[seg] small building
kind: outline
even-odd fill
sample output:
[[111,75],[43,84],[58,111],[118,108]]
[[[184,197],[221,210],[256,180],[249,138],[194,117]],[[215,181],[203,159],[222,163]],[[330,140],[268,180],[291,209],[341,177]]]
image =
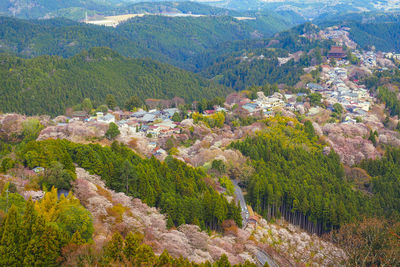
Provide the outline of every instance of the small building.
[[156,116],[153,114],[148,113],[142,117],[141,121],[146,122],[154,122],[156,120]]
[[148,113],[144,111],[139,111],[137,112],[136,112],[132,114],[131,113],[131,117],[137,118],[141,118]]
[[248,221],[248,224],[254,224],[255,226],[256,227],[257,227],[258,221],[258,217],[255,215],[252,216],[251,215]]
[[44,168],[39,166],[40,167],[35,167],[33,170],[34,172],[38,174],[39,173],[43,172],[45,169]]
[[248,103],[242,106],[242,108],[246,110],[250,113],[251,113],[255,112],[258,107],[259,106],[255,103]]
[[111,123],[111,122],[115,123],[115,116],[109,113],[104,116],[99,118],[98,117],[98,121],[102,122]]
[[308,89],[315,91],[324,91],[325,89],[325,88],[318,84],[312,83],[308,83],[307,86]]
[[171,118],[175,113],[180,113],[180,110],[176,108],[170,108],[168,109],[164,109],[162,112],[163,114],[167,116],[167,118]]
[[96,119],[98,119],[104,116],[103,112],[96,112]]
[[343,47],[337,46],[332,46],[329,52],[328,53],[328,58],[330,58],[341,59],[346,58],[346,54],[343,49]]
[[81,121],[83,121],[89,118],[89,114],[87,112],[83,111],[76,111],[72,113],[72,118],[75,118]]
[[211,115],[215,113],[217,111],[213,110],[205,110],[204,113],[206,115]]

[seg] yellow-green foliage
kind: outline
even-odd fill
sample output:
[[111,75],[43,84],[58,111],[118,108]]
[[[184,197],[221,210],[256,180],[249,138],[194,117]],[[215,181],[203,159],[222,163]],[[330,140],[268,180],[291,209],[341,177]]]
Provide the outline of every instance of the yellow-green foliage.
[[200,114],[197,112],[196,112],[192,114],[192,117],[194,121],[194,123],[199,123],[201,120],[207,127],[212,128],[216,128],[214,127],[222,128],[224,124],[225,120],[225,116],[223,112],[218,112],[214,114],[205,116],[205,115]]
[[316,152],[322,150],[322,146],[316,142],[318,141],[317,135],[311,138],[305,131],[304,125],[300,123],[297,119],[293,118],[278,116],[273,117],[265,118],[264,122],[268,127],[266,130],[258,133],[257,134],[267,139],[279,139],[283,146],[292,148],[300,146],[304,149],[311,152],[311,151]]
[[118,204],[112,207],[107,209],[108,214],[112,216],[116,219],[116,222],[122,222],[123,215],[127,210],[127,208],[120,204]]
[[233,195],[234,191],[234,186],[232,182],[228,177],[224,176],[219,178],[219,182],[225,189],[226,187],[226,194],[230,195],[231,196]]
[[90,239],[94,230],[91,216],[89,212],[81,205],[79,200],[70,193],[66,198],[63,194],[58,200],[57,189],[53,187],[50,192],[47,192],[42,200],[35,202],[35,210],[48,222],[54,222],[71,237],[76,231],[79,231],[82,237],[87,240]]

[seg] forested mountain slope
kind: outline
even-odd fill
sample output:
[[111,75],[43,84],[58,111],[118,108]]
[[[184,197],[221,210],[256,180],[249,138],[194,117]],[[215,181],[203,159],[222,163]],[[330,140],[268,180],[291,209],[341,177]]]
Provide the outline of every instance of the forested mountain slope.
[[217,96],[225,95],[229,90],[221,86],[217,86],[196,75],[171,66],[144,59],[132,59],[126,58],[107,48],[94,48],[68,59],[52,56],[43,56],[32,59],[23,59],[5,54],[0,56],[0,104],[2,112],[16,112],[30,114],[49,114],[54,115],[63,113],[66,107],[79,103],[83,98],[88,97],[96,103],[103,103],[106,94],[113,94],[120,105],[124,103],[129,97],[135,95],[141,98],[161,98],[168,99],[178,96],[190,101],[203,98],[211,98]]
[[[153,59],[189,69],[194,70],[197,64],[195,57],[200,54],[213,51],[220,44],[240,40],[266,38],[304,21],[293,13],[283,16],[271,11],[253,12],[235,12],[211,7],[194,3],[176,3],[167,2],[156,4],[152,6],[148,3],[137,4],[111,13],[116,14],[123,13],[148,12],[152,14],[167,12],[203,13],[204,17],[172,17],[151,15],[133,18],[115,28],[84,24],[61,18],[46,20],[22,20],[9,17],[0,17],[0,51],[5,51],[28,57],[40,55],[57,55],[68,57],[78,53],[83,49],[88,49],[95,46],[108,46],[125,56],[134,57],[149,57]],[[234,17],[248,17],[253,19],[238,20]]]
[[100,175],[109,188],[143,200],[147,205],[159,207],[168,217],[168,227],[177,226],[184,224],[195,224],[204,229],[221,229],[222,222],[227,219],[232,219],[241,227],[241,220],[240,210],[234,202],[230,203],[213,189],[211,185],[206,183],[206,174],[199,169],[195,169],[171,157],[163,163],[154,158],[148,159],[143,159],[126,146],[115,143],[110,147],[103,147],[99,145],[84,145],[76,144],[63,140],[48,140],[40,142],[31,142],[22,148],[23,161],[31,168],[35,166],[43,166],[48,167],[52,161],[60,161],[68,170],[75,171],[74,163],[94,174]]
[[269,126],[268,130],[251,137],[247,137],[242,141],[232,142],[231,147],[237,149],[250,158],[255,171],[253,175],[247,180],[243,181],[247,186],[248,193],[247,198],[257,212],[267,218],[283,216],[288,221],[312,232],[321,233],[338,228],[344,224],[358,220],[362,217],[384,217],[390,220],[398,221],[399,215],[399,166],[400,151],[396,149],[389,149],[381,160],[366,160],[359,165],[373,177],[371,184],[372,194],[368,195],[354,188],[352,184],[346,180],[344,169],[336,152],[324,153],[319,140],[310,121],[306,121],[304,126],[291,118],[275,117],[263,121]]
[[98,46],[105,46],[113,49],[126,56],[135,57],[150,57],[159,59],[161,61],[167,60],[164,56],[151,51],[143,47],[139,48],[135,42],[116,33],[114,29],[92,25],[84,24],[61,18],[48,20],[24,20],[7,17],[0,17],[0,51],[14,53],[25,57],[29,57],[41,55],[57,55],[65,57],[69,57],[81,52],[83,49],[87,49]]
[[193,68],[193,57],[201,53],[206,53],[212,50],[217,44],[236,40],[250,39],[255,31],[252,27],[247,24],[230,17],[211,17],[189,18],[182,17],[174,18],[159,16],[146,16],[142,18],[135,18],[119,26],[117,30],[120,34],[128,39],[135,40],[139,47],[147,47],[151,50],[166,55],[172,63]]
[[[214,79],[227,86],[229,86],[237,90],[241,90],[251,86],[261,86],[267,83],[284,83],[291,86],[296,84],[304,73],[304,67],[320,63],[323,55],[329,48],[332,43],[328,41],[311,40],[300,35],[306,34],[315,34],[320,29],[309,23],[307,23],[277,34],[273,38],[258,40],[246,40],[222,44],[208,57],[205,55],[198,57],[197,64],[199,70],[203,76]],[[280,63],[279,58],[289,58],[285,64]]]

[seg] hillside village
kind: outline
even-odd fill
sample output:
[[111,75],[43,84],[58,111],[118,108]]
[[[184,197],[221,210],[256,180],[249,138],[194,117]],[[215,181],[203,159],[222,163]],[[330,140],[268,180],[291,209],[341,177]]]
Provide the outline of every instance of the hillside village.
[[[261,183],[257,176],[270,166],[256,167],[265,163],[263,156],[269,153],[254,147],[287,146],[281,155],[283,165],[290,161],[284,157],[290,153],[293,163],[298,151],[316,158],[315,165],[322,169],[331,164],[338,167],[339,184],[355,177],[345,194],[350,194],[358,190],[365,199],[372,195],[371,178],[367,172],[359,167],[365,159],[378,159],[385,156],[383,146],[400,147],[400,121],[398,116],[391,116],[377,94],[367,86],[366,79],[374,74],[392,70],[399,67],[400,54],[360,49],[350,38],[349,27],[330,27],[316,34],[304,35],[307,39],[328,40],[335,44],[328,49],[317,48],[324,52],[320,62],[313,63],[301,70],[300,81],[291,86],[285,83],[250,87],[241,91],[229,91],[229,95],[185,103],[184,98],[160,99],[141,99],[134,95],[134,104],[118,108],[114,95],[108,94],[105,100],[106,104],[93,107],[88,97],[83,102],[67,109],[64,115],[53,118],[46,115],[32,117],[16,114],[0,114],[0,134],[2,139],[15,144],[27,128],[37,130],[36,137],[21,142],[29,148],[39,146],[33,142],[67,140],[74,144],[58,150],[53,154],[80,154],[82,162],[71,161],[73,180],[67,189],[59,189],[57,197],[63,200],[73,193],[92,214],[96,231],[91,242],[102,247],[114,232],[138,231],[143,234],[143,241],[159,256],[166,250],[175,258],[183,257],[197,263],[208,261],[215,262],[224,254],[231,263],[241,264],[247,261],[262,266],[267,262],[273,266],[343,266],[347,259],[346,251],[330,240],[327,234],[335,229],[333,223],[323,226],[321,221],[310,219],[307,209],[316,206],[313,197],[295,196],[296,204],[285,207],[286,203],[267,205],[265,199],[274,194],[279,195],[280,187],[274,179],[285,175],[270,175],[276,184]],[[193,187],[206,187],[215,192],[215,199],[219,198],[237,207],[241,226],[232,219],[221,220],[221,229],[207,229],[182,217],[183,213],[179,208],[187,204],[191,210],[194,202],[184,202],[197,190],[181,187],[186,181],[180,180],[180,176],[194,173],[199,170],[200,175],[192,178],[205,183]],[[21,192],[21,198],[39,201],[46,198],[47,184],[39,184],[41,177],[48,174],[51,167],[39,164],[46,161],[30,162],[31,158],[46,157],[50,152],[45,149],[42,156],[30,151],[23,156],[23,164],[13,162],[21,151],[15,151],[0,143],[11,156],[0,164],[5,171],[0,177],[0,182],[9,181]],[[139,183],[139,178],[151,176],[174,180],[168,187],[182,191],[182,201],[168,196],[160,200],[164,206],[157,206],[151,199],[143,199],[129,187],[128,179],[139,188],[154,194],[149,183]],[[83,161],[90,152],[107,148],[95,156],[99,158],[108,153],[121,153],[121,158],[107,166]],[[321,208],[335,211],[332,220],[344,220],[337,210],[344,209],[343,199],[318,200]],[[316,51],[296,51],[276,58],[279,66],[299,61],[301,57]],[[270,59],[263,55],[245,53],[235,58],[239,63],[248,64]],[[249,151],[239,149],[235,144],[262,137],[264,133],[270,140],[256,140]],[[264,208],[260,212],[261,198],[258,204],[251,199],[251,193],[260,195],[264,193]],[[329,175],[325,172],[310,188],[321,187]],[[139,159],[161,167],[157,171],[145,169],[151,166],[135,162]],[[176,177],[165,173],[168,164],[176,165]],[[165,206],[174,206],[173,214],[181,221],[176,225]],[[94,146],[78,152],[69,151],[80,145]],[[103,176],[115,169],[116,176],[105,181]],[[139,174],[133,165],[143,168],[143,172]],[[304,159],[298,170],[308,165]],[[191,168],[183,175],[182,166]],[[303,177],[295,171],[293,177]],[[260,158],[251,158],[252,152]],[[285,138],[279,139],[280,130]],[[83,105],[86,100],[91,105]],[[107,171],[97,173],[98,169]],[[108,104],[109,95],[112,103]],[[264,175],[269,177],[267,170]]]
[[[283,90],[267,96],[261,91],[257,92],[256,97],[251,100],[246,93],[233,93],[226,97],[224,105],[216,105],[211,109],[202,111],[201,115],[207,117],[222,113],[229,117],[238,115],[261,118],[281,114],[285,116],[295,117],[300,115],[319,123],[322,129],[325,123],[336,123],[344,125],[355,125],[364,121],[377,120],[371,113],[371,108],[377,106],[378,101],[360,81],[375,71],[383,71],[395,66],[392,61],[396,58],[396,54],[367,51],[352,50],[351,54],[354,59],[347,59],[346,53],[339,47],[329,55],[335,60],[305,70],[306,72],[319,71],[317,82],[305,82],[305,89],[297,93],[293,93],[280,86]],[[57,137],[61,133],[66,132],[69,124],[78,124],[89,129],[97,128],[101,131],[95,135],[100,137],[106,130],[109,123],[117,123],[120,133],[118,139],[128,143],[132,138],[142,141],[142,153],[163,158],[169,153],[165,149],[165,140],[172,138],[178,140],[182,139],[182,133],[193,125],[192,115],[199,112],[196,108],[197,102],[192,104],[193,110],[182,110],[175,104],[182,104],[183,99],[175,103],[166,101],[149,99],[147,104],[154,109],[144,110],[139,108],[134,111],[110,110],[106,113],[98,112],[92,115],[82,112],[74,112],[68,117],[55,118],[57,125],[43,131],[40,138]],[[322,38],[333,38],[340,44],[349,42],[348,35],[344,33],[347,29],[330,29]],[[321,117],[329,116],[321,121]],[[340,109],[339,116],[336,109]],[[163,106],[167,108],[157,108]]]

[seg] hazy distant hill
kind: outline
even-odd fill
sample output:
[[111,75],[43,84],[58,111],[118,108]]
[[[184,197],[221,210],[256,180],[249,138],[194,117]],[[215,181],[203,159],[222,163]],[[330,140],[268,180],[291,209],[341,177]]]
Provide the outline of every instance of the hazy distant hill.
[[63,113],[65,108],[81,102],[83,98],[88,97],[98,104],[103,103],[106,95],[111,93],[116,97],[118,104],[123,105],[128,98],[135,95],[142,99],[149,98],[158,98],[169,99],[177,96],[182,97],[188,101],[225,95],[230,91],[225,87],[216,85],[192,73],[181,70],[166,64],[158,63],[152,60],[127,59],[107,48],[95,48],[68,59],[52,56],[43,56],[32,59],[24,59],[7,55],[0,55],[0,108],[2,112],[14,112],[30,114],[50,114],[54,115]]

